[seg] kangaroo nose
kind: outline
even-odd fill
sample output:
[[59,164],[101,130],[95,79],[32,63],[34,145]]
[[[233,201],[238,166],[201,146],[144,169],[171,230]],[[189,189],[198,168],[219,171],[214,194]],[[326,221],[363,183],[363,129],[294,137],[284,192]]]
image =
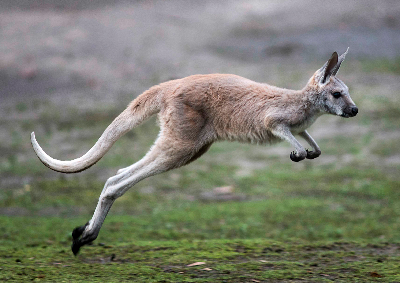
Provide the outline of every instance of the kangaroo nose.
[[352,115],[355,116],[356,116],[358,112],[358,108],[355,106],[354,105],[351,109]]

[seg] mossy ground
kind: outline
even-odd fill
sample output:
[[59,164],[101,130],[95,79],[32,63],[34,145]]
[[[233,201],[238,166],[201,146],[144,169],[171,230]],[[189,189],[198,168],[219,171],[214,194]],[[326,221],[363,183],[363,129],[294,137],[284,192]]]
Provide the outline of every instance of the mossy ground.
[[365,242],[328,241],[308,243],[297,241],[280,242],[263,239],[248,239],[190,240],[186,239],[178,241],[140,241],[120,243],[113,245],[101,243],[86,247],[84,251],[75,258],[70,252],[67,244],[48,240],[42,243],[26,245],[0,250],[2,271],[0,277],[1,281],[20,282],[34,281],[57,282],[171,282],[316,282],[397,282],[400,278],[398,271],[400,258],[397,244],[389,243],[372,244]]
[[[98,191],[96,180],[60,179],[51,181],[41,180],[2,197],[2,207],[26,210],[31,216],[1,216],[0,247],[0,280],[14,282],[36,281],[53,282],[121,282],[125,281],[144,282],[316,282],[394,282],[399,280],[400,241],[400,181],[371,168],[353,166],[336,169],[330,167],[312,167],[290,172],[284,164],[275,166],[274,171],[258,169],[251,176],[235,177],[228,174],[235,166],[217,165],[205,176],[194,172],[195,166],[179,171],[180,177],[172,177],[178,185],[161,187],[157,178],[117,200],[106,221],[98,238],[92,246],[83,247],[76,258],[70,250],[72,228],[85,223],[91,216],[88,211],[95,207]],[[222,201],[202,198],[201,189],[189,185],[188,191],[178,189],[188,183],[188,178],[206,187],[217,186],[227,182],[235,187],[232,196],[245,195],[241,200]],[[205,262],[196,266],[187,266],[197,262]]]

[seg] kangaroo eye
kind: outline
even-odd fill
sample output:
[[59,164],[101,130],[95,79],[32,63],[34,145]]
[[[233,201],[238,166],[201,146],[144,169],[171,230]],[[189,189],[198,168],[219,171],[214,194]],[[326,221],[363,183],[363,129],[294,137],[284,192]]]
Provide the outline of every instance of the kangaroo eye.
[[341,97],[341,93],[340,92],[336,92],[332,94],[335,99],[336,97],[336,99],[340,97]]

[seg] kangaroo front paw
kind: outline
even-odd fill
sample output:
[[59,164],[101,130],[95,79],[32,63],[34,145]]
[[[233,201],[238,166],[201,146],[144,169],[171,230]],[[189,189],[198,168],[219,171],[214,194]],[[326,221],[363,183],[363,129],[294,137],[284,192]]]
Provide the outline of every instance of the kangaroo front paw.
[[314,159],[320,156],[321,152],[322,151],[309,151],[306,149],[307,154],[306,158],[309,159]]
[[305,159],[305,156],[299,155],[298,155],[293,151],[292,153],[291,151],[290,158],[293,162],[298,162]]

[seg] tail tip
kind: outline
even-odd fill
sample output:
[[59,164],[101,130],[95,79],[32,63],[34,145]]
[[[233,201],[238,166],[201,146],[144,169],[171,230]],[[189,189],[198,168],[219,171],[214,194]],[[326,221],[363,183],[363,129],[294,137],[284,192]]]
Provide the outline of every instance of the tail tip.
[[33,131],[31,134],[31,143],[34,143],[36,139],[35,138],[35,134]]

